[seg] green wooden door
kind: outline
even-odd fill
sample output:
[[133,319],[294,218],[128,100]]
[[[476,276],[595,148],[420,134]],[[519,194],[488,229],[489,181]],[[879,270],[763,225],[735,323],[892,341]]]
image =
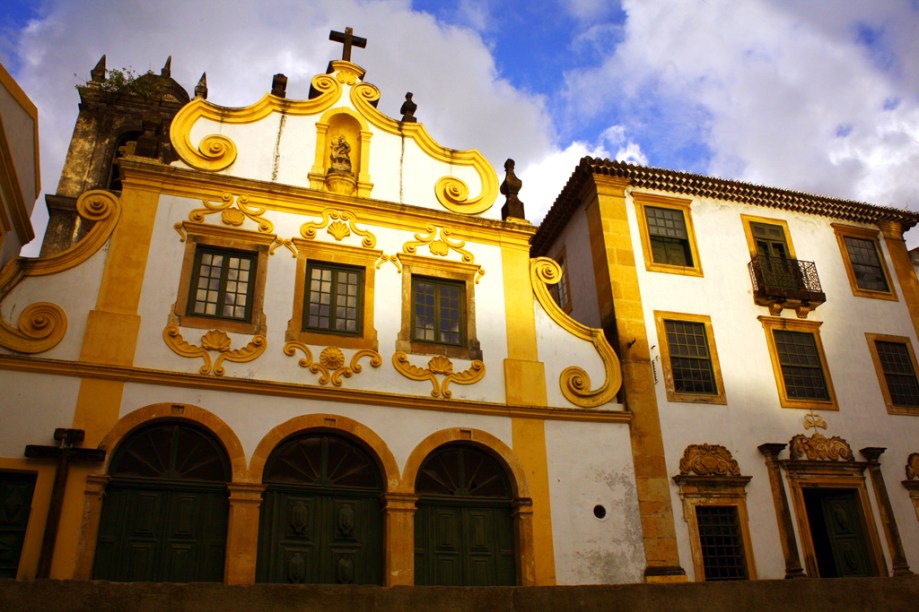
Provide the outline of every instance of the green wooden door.
[[117,448],[110,467],[111,480],[106,489],[95,556],[93,578],[123,581],[160,581],[164,582],[219,581],[223,580],[228,511],[226,483],[229,478],[229,466],[225,455],[216,440],[207,433],[183,424],[170,423],[146,428],[134,434]]
[[512,511],[512,494],[505,470],[493,457],[474,447],[459,445],[450,445],[437,450],[422,464],[416,484],[419,500],[415,517],[415,583],[421,585],[467,585],[472,586],[515,585],[517,580],[514,526]]
[[267,485],[261,515],[257,580],[264,582],[323,584],[382,584],[382,479],[376,463],[368,452],[345,438],[329,434],[308,434],[290,439],[278,447],[267,462],[264,479]]
[[875,575],[860,511],[856,490],[814,490],[805,492],[805,500],[819,573],[821,577],[847,577]]
[[16,578],[25,534],[30,514],[31,504],[36,478],[34,474],[4,472],[0,474],[0,578]]

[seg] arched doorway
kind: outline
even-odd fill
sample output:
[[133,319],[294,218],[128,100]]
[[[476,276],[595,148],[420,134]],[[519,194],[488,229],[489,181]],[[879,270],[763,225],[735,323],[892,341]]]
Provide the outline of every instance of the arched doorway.
[[92,577],[106,580],[179,582],[194,581],[223,581],[228,510],[227,482],[230,478],[230,466],[225,450],[211,433],[185,422],[160,422],[137,430],[126,438],[113,453],[109,469],[110,481],[106,487]]
[[266,487],[261,515],[257,580],[263,582],[327,584],[383,584],[382,518],[383,481],[377,462],[369,452],[348,438],[328,432],[309,432],[289,438],[275,449],[267,460],[263,478]]
[[450,444],[439,448],[427,457],[419,469],[415,485],[416,493],[419,497],[415,519],[415,583],[421,585],[517,585],[513,508],[513,493],[506,469],[492,455],[474,446],[462,444]]

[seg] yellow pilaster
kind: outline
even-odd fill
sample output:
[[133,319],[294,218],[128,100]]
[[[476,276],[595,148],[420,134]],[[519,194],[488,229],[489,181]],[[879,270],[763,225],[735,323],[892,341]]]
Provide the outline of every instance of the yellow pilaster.
[[418,496],[404,493],[388,493],[385,497],[384,522],[385,538],[384,547],[385,553],[384,582],[385,586],[410,586],[414,584],[414,518]]
[[[132,365],[140,323],[137,312],[154,225],[158,196],[157,191],[136,188],[127,181],[121,199],[123,211],[119,222],[112,235],[95,309],[89,313],[81,351],[81,361],[109,365]],[[78,573],[79,544],[93,528],[82,524],[87,476],[98,471],[100,466],[73,464],[70,469],[51,569],[51,579],[71,579]],[[72,427],[85,430],[84,447],[96,447],[119,418],[124,383],[87,378],[81,381]]]
[[265,486],[260,484],[238,483],[230,483],[228,487],[229,491],[229,508],[224,583],[229,584],[247,585],[255,583],[256,573],[256,557],[258,546],[258,536],[260,507]]
[[[505,361],[505,382],[507,403],[537,406],[546,406],[548,402],[544,366],[538,357],[535,322],[534,298],[529,275],[529,253],[526,244],[502,246],[502,255],[508,346],[508,357]],[[554,585],[556,581],[553,544],[547,455],[544,422],[538,419],[514,418],[512,422],[513,450],[524,467],[532,501],[532,515],[527,507],[527,533],[533,537],[518,538],[520,547],[532,546],[533,569],[522,567],[522,584]]]
[[614,321],[618,340],[616,348],[621,360],[623,384],[626,405],[633,414],[630,431],[639,507],[646,559],[645,579],[649,582],[686,581],[685,571],[680,566],[659,415],[634,251],[627,214],[625,190],[628,180],[595,176],[596,191],[587,207],[589,229],[600,308],[604,328]]
[[892,221],[882,221],[878,223],[882,232],[889,255],[903,294],[917,337],[919,337],[919,282],[904,241],[902,225],[898,222]]

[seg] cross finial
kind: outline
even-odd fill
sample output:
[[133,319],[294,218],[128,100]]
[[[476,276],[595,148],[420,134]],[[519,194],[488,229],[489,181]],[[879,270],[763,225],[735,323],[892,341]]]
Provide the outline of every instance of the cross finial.
[[338,32],[334,30],[330,32],[329,40],[342,43],[343,47],[342,60],[347,61],[351,61],[351,52],[352,46],[365,49],[367,42],[366,38],[358,37],[353,35],[353,29],[347,26],[344,33]]

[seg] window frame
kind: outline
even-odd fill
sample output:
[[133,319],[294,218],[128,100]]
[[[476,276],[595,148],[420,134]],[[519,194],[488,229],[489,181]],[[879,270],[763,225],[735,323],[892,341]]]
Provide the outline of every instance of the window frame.
[[704,559],[696,509],[700,506],[736,507],[739,526],[740,543],[743,549],[747,575],[744,580],[757,580],[757,575],[749,528],[749,519],[746,506],[746,486],[751,478],[747,476],[708,476],[680,475],[673,478],[678,485],[683,508],[683,517],[688,529],[695,578],[695,582],[706,582]]
[[[899,301],[886,261],[879,239],[880,231],[867,228],[863,228],[837,223],[832,223],[840,250],[841,256],[852,292],[854,296]],[[863,288],[858,285],[854,267],[845,239],[846,237],[866,240],[873,244],[876,257],[888,288],[886,291]]]
[[[704,275],[698,251],[691,211],[692,200],[662,196],[653,194],[632,192],[632,199],[635,205],[646,270],[650,271],[701,277]],[[666,209],[679,211],[682,215],[687,237],[688,248],[693,261],[693,265],[685,266],[653,261],[652,237],[647,219],[647,211],[648,207]]]
[[917,362],[910,338],[903,336],[899,336],[866,332],[865,334],[872,360],[878,379],[881,391],[888,413],[893,414],[919,416],[919,405],[911,406],[894,404],[887,380],[876,344],[877,341],[900,344],[906,347],[908,356],[912,366],[914,376],[919,383],[919,368],[917,368]]
[[[435,260],[431,258],[403,253],[398,255],[402,268],[402,324],[396,343],[396,351],[413,354],[432,355],[438,354],[453,358],[472,360],[482,360],[482,354],[476,334],[475,311],[475,280],[480,270],[479,265],[445,260]],[[443,344],[434,342],[414,340],[413,276],[450,281],[462,282],[465,289],[465,339],[461,345]]]
[[[340,348],[357,348],[378,350],[378,334],[374,326],[375,286],[376,263],[383,254],[380,250],[361,248],[298,238],[294,238],[293,243],[297,252],[296,281],[293,299],[292,317],[289,322],[285,339],[311,345],[328,346],[333,345]],[[327,331],[304,327],[304,312],[308,296],[307,271],[311,262],[340,268],[344,267],[357,268],[363,270],[363,287],[361,299],[361,332],[356,334],[331,330]]]
[[742,214],[741,219],[751,259],[757,256],[756,240],[750,223],[757,223],[780,226],[783,228],[785,240],[788,250],[788,259],[798,260],[798,259],[787,220],[774,218],[764,217]]
[[[838,411],[837,400],[819,330],[823,322],[761,316],[757,318],[763,324],[781,407],[788,408]],[[789,396],[774,335],[775,330],[810,334],[813,338],[828,396],[828,400],[804,399],[793,398]]]
[[[366,285],[364,281],[365,272],[364,268],[316,260],[307,260],[304,294],[304,306],[302,316],[302,329],[315,333],[323,333],[347,336],[361,336],[363,332],[363,302]],[[329,327],[311,326],[308,321],[310,315],[307,306],[311,304],[310,297],[312,293],[311,281],[311,273],[317,270],[331,272],[330,308],[328,317]],[[343,320],[337,316],[336,311],[339,306],[340,288],[342,284],[338,275],[340,272],[357,274],[357,284],[355,327],[354,331],[343,330],[337,327],[337,323]]]
[[[277,239],[275,235],[184,221],[181,226],[186,235],[186,247],[180,277],[179,287],[173,310],[179,326],[203,329],[221,329],[232,332],[247,334],[262,334],[265,328],[264,292],[267,275],[267,265],[270,245]],[[191,306],[192,282],[199,276],[195,265],[198,259],[197,255],[200,249],[252,254],[254,258],[255,272],[252,284],[249,316],[245,319],[234,319],[194,313]]]
[[[668,402],[727,404],[726,395],[710,316],[662,311],[654,311],[654,316]],[[670,349],[665,321],[675,321],[701,324],[704,328],[709,355],[709,362],[717,389],[716,393],[705,393],[677,391],[673,372]]]
[[[412,341],[453,346],[464,346],[466,341],[465,316],[465,287],[464,282],[432,277],[413,275],[412,280]],[[441,340],[429,340],[417,338],[418,325],[417,308],[417,296],[418,290],[417,285],[422,282],[432,285],[434,294],[434,337],[442,336],[445,332],[442,328],[444,318],[442,314],[442,290],[449,288],[456,288],[463,293],[460,298],[460,311],[457,318],[459,342],[449,342]]]

